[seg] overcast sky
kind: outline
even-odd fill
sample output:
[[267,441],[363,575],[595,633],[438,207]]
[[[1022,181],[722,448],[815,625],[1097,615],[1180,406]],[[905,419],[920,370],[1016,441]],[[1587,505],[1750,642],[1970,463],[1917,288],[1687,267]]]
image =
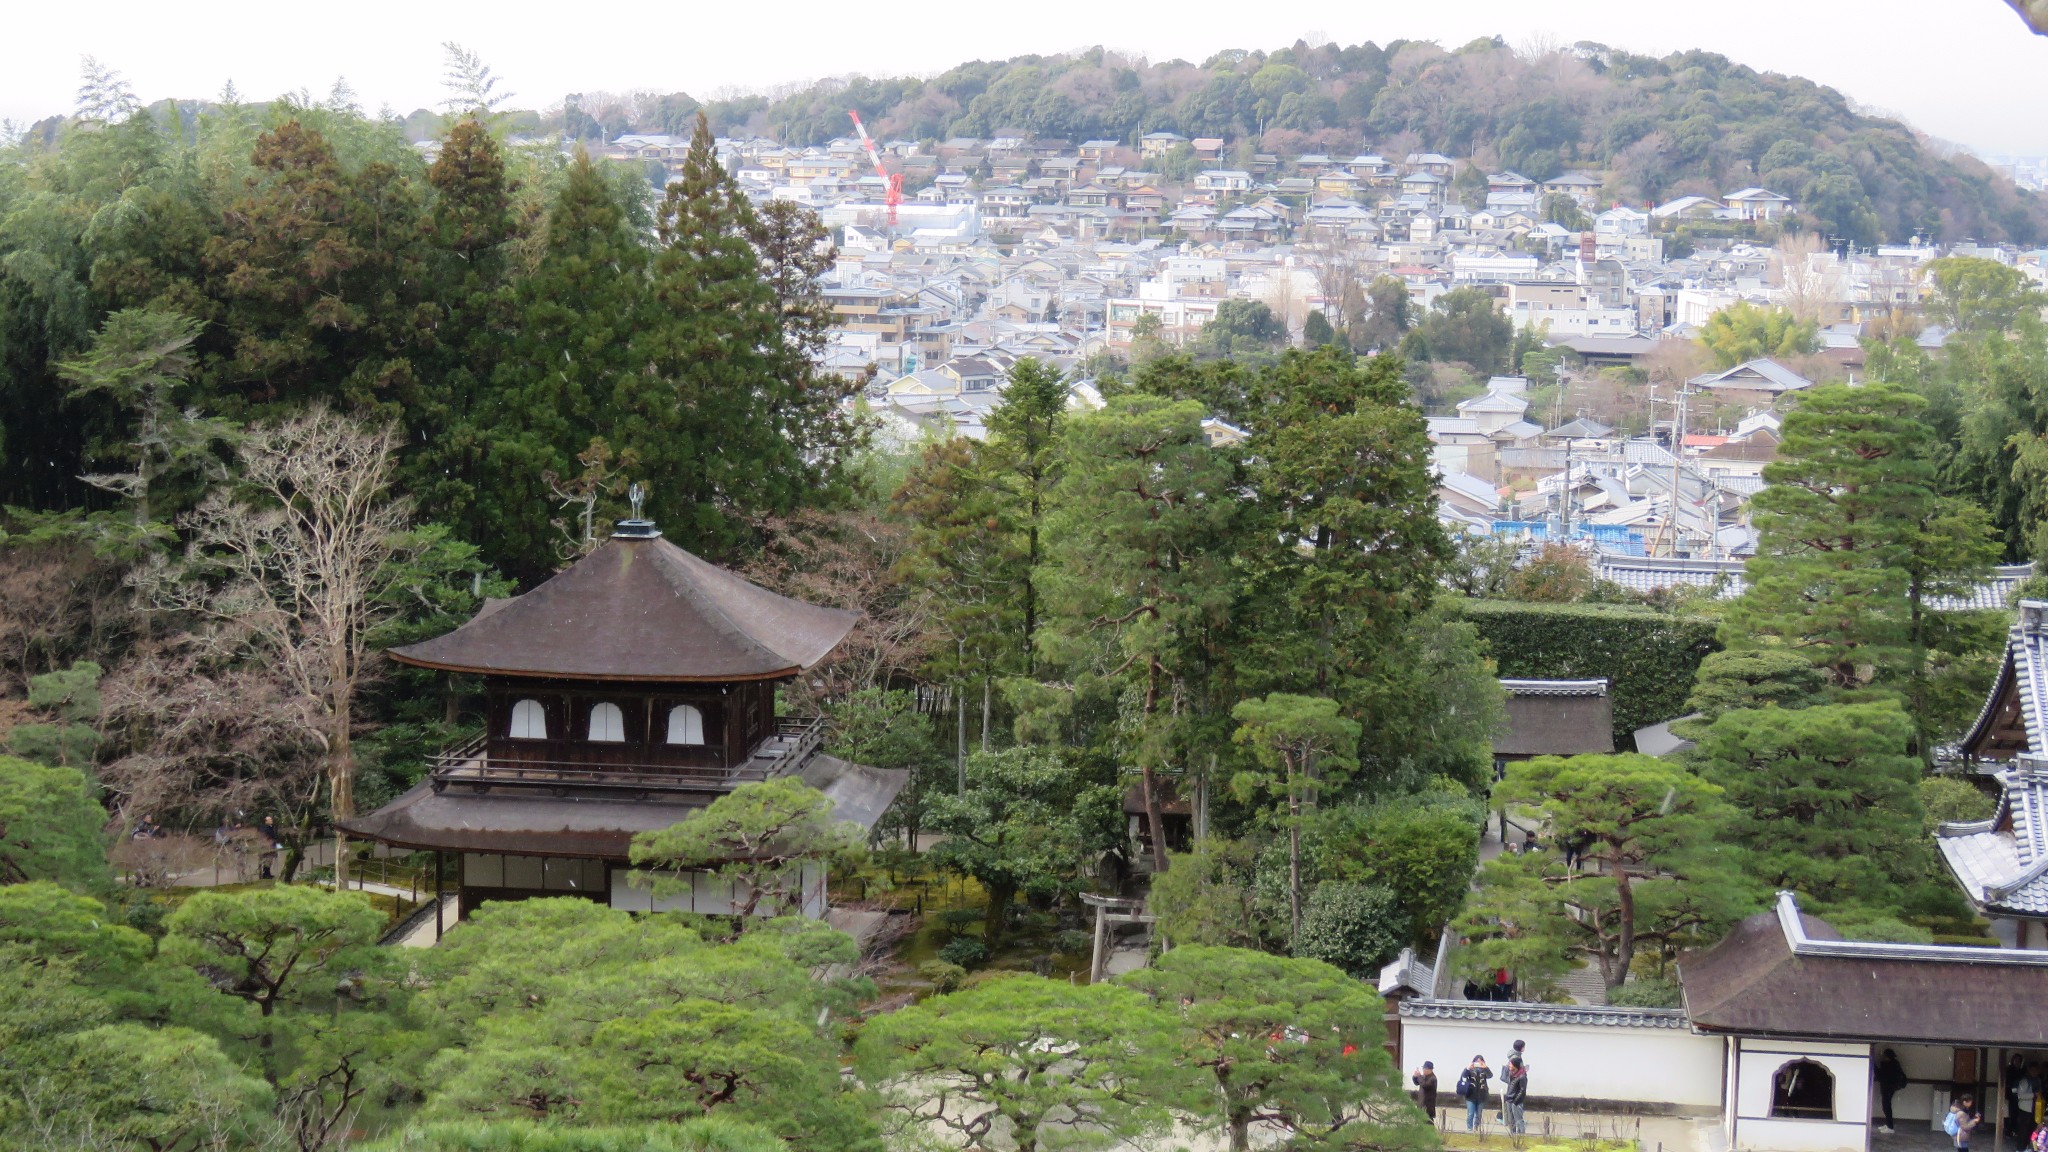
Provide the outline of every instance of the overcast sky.
[[1510,42],[1595,40],[1642,53],[1706,47],[1763,70],[1804,74],[1868,105],[1896,112],[1927,132],[1991,153],[2048,154],[2048,39],[2031,35],[2002,0],[1792,0],[1770,5],[1720,5],[1648,0],[1187,0],[1172,4],[1053,0],[845,4],[811,0],[740,3],[522,3],[517,0],[361,0],[313,5],[272,0],[106,0],[86,6],[25,0],[8,12],[0,45],[0,117],[28,120],[72,109],[81,57],[91,55],[126,75],[142,98],[212,96],[230,79],[250,99],[306,88],[322,95],[344,75],[370,110],[386,104],[402,112],[439,103],[443,40],[472,47],[518,94],[515,106],[546,107],[572,91],[682,90],[698,96],[856,72],[872,75],[929,74],[966,60],[1103,45],[1161,59],[1200,60],[1223,47],[1272,48],[1317,33],[1340,43],[1432,38],[1452,47],[1480,35],[1500,34]]

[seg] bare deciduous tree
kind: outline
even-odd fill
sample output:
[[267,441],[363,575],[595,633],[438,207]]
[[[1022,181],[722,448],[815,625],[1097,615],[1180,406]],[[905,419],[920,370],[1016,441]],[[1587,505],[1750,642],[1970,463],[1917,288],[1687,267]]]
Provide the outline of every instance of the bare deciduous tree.
[[908,545],[908,534],[902,523],[862,511],[830,512],[810,510],[765,522],[766,546],[745,571],[748,578],[779,593],[810,602],[855,610],[862,614],[852,633],[828,658],[785,689],[795,706],[817,711],[825,701],[841,700],[866,687],[888,687],[894,677],[922,663],[935,636],[929,600],[914,595],[895,570]]
[[1846,298],[1839,261],[1821,254],[1826,250],[1818,234],[1811,232],[1791,232],[1781,237],[1770,259],[1770,278],[1777,288],[1777,299],[1799,322],[1828,323],[1831,319],[1832,306]]
[[101,657],[110,633],[118,633],[128,624],[129,597],[121,585],[120,563],[98,555],[85,543],[68,539],[49,541],[8,541],[0,550],[0,669],[16,692],[26,693],[31,676],[61,668],[75,659]]
[[252,824],[263,815],[276,816],[290,852],[284,864],[287,878],[294,872],[323,782],[321,746],[309,735],[320,727],[316,710],[271,663],[248,660],[245,653],[206,653],[215,646],[202,634],[174,632],[145,645],[101,682],[109,758],[98,774],[125,824],[134,813],[181,813],[189,825],[203,819],[229,819]]
[[[355,698],[368,673],[367,633],[387,614],[388,592],[417,542],[407,532],[411,505],[390,492],[397,436],[391,427],[369,427],[322,407],[278,423],[251,428],[237,447],[242,471],[236,488],[215,490],[183,523],[191,542],[182,566],[154,563],[139,573],[153,602],[202,622],[201,637],[217,654],[243,650],[271,659],[292,694],[303,702],[307,734],[323,751],[331,814],[337,822],[353,815],[354,754],[351,739]],[[343,836],[337,831],[337,882],[347,878]]]

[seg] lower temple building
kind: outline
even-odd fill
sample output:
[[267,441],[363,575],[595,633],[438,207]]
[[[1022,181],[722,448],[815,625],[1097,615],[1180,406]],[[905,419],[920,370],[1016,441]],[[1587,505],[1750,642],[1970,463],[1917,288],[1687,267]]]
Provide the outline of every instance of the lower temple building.
[[[1529,1068],[1528,1110],[1567,1124],[1563,1139],[1601,1126],[1595,1117],[1661,1114],[1701,1118],[1713,1128],[1701,1145],[1736,1152],[1863,1152],[1952,1146],[1941,1125],[1952,1102],[1969,1093],[1985,1120],[1978,1147],[2011,1147],[2019,1132],[2007,1100],[2013,1070],[2048,1061],[2048,950],[1847,941],[1828,923],[1802,911],[1790,892],[1780,893],[1773,908],[1744,920],[1718,944],[1678,964],[1683,1006],[1669,1009],[1461,1000],[1448,944],[1429,965],[1408,951],[1383,971],[1380,986],[1395,1025],[1390,1038],[1404,1069],[1432,1060],[1445,1087],[1476,1052],[1497,1066],[1519,1040]],[[1897,1062],[1894,1077],[1877,1075],[1888,1054]]]

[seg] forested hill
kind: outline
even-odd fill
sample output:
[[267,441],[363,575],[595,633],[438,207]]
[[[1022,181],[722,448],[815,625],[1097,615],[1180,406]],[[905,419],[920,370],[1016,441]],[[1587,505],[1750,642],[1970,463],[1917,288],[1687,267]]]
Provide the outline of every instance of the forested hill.
[[[1232,50],[1202,62],[1149,63],[1098,48],[1062,56],[961,64],[933,78],[831,80],[781,95],[714,101],[704,106],[718,132],[768,135],[787,144],[811,146],[848,132],[847,109],[858,109],[880,136],[926,140],[1016,133],[1073,140],[1135,138],[1157,129],[1222,138],[1274,154],[1434,151],[1541,179],[1570,166],[1606,169],[1612,196],[1637,204],[1693,193],[1717,195],[1756,183],[1797,198],[1836,233],[1864,244],[1920,237],[2037,243],[2048,238],[2048,204],[1897,121],[1859,113],[1842,94],[1804,79],[1757,71],[1698,50],[1653,59],[1587,43],[1538,55],[1518,52],[1494,37],[1450,51],[1432,43],[1295,46],[1271,52]],[[570,98],[566,125],[580,135],[685,131],[700,102],[681,95]]]

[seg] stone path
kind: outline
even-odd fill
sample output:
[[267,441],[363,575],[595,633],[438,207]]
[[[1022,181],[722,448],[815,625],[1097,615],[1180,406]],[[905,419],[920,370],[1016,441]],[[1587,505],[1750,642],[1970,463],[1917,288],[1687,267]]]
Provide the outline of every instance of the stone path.
[[[429,911],[417,921],[406,935],[390,942],[399,947],[425,948],[432,947],[437,943],[436,922],[431,912],[433,906],[430,901],[426,906]],[[459,893],[449,892],[442,897],[442,929],[444,933],[458,922],[460,913]],[[379,886],[371,886],[372,891]]]

